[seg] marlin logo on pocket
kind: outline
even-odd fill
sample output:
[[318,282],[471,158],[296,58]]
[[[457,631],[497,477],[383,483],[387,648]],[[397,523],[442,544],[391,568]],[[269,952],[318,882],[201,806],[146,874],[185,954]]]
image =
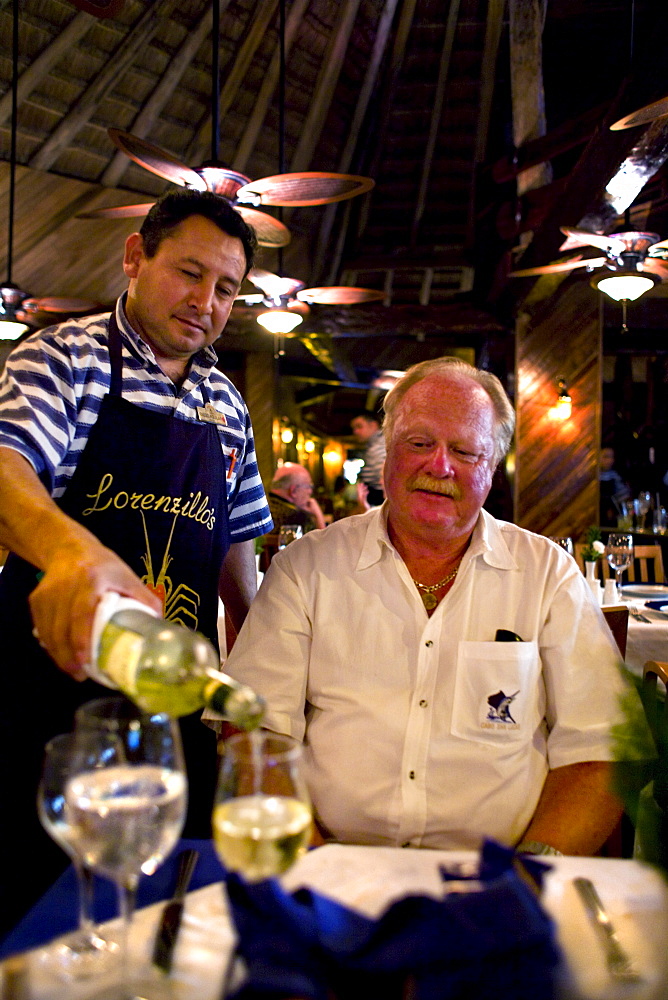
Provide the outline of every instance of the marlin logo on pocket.
[[501,690],[496,693],[491,695],[487,699],[487,703],[489,707],[487,714],[487,719],[492,722],[510,725],[517,727],[517,724],[511,713],[510,707],[513,701],[520,692],[516,691],[513,695],[507,695]]

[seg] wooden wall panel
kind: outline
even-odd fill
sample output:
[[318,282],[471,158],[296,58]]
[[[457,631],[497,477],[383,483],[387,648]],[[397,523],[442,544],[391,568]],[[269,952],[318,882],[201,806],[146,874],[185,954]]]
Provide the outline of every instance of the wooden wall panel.
[[271,355],[248,353],[246,357],[245,384],[243,394],[252,420],[258,467],[266,489],[269,485],[273,475],[275,462],[272,436],[276,397],[276,378],[275,363]]
[[[598,459],[601,417],[601,342],[598,295],[586,282],[574,281],[563,286],[531,312],[519,314],[516,333],[517,410],[515,500],[516,520],[521,526],[545,535],[570,535],[576,540],[582,537],[588,526],[598,523]],[[547,414],[558,395],[557,382],[560,377],[566,381],[573,403],[571,419],[557,422]]]

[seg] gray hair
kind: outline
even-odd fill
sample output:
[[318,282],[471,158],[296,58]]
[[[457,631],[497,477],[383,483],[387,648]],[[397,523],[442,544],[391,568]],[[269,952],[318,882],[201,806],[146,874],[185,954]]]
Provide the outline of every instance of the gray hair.
[[422,362],[411,367],[387,393],[382,404],[385,414],[383,429],[386,440],[389,445],[394,434],[399,406],[407,391],[414,385],[431,376],[462,376],[478,384],[486,391],[492,402],[496,418],[494,464],[498,464],[508,451],[515,427],[515,412],[499,379],[492,373],[475,367],[456,357],[447,356]]

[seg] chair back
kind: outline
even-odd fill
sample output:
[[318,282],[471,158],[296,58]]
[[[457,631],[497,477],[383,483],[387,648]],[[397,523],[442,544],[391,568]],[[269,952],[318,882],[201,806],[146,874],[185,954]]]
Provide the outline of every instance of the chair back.
[[[668,662],[656,661],[647,661],[643,668],[643,697],[647,719],[659,754],[668,750],[668,700],[666,696],[668,689]],[[658,688],[658,682],[661,682],[662,688]]]
[[[661,547],[657,545],[635,545],[634,550],[634,556],[633,563],[626,572],[626,579],[631,583],[655,583],[660,584],[664,582],[664,572]],[[615,575],[604,556],[599,560],[596,575],[600,580],[614,579]],[[574,556],[583,574],[585,567],[582,554],[585,547],[584,543],[576,543]]]
[[625,606],[611,606],[602,608],[605,619],[616,642],[620,652],[622,659],[625,659],[626,653],[628,631],[629,609]]

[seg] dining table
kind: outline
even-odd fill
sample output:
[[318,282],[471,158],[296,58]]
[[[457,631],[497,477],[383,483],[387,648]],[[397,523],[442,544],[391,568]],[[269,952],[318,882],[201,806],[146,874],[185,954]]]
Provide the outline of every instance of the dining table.
[[[668,994],[668,888],[660,872],[638,861],[597,857],[558,857],[541,859],[549,864],[540,902],[555,923],[557,942],[562,954],[558,990],[559,1000],[664,1000]],[[448,851],[328,844],[307,852],[281,879],[284,888],[290,892],[304,885],[375,920],[393,901],[415,893],[442,898],[444,887],[439,868],[477,865],[478,853],[470,851]],[[223,984],[244,978],[241,963],[235,963],[231,980],[228,976],[235,941],[221,869],[210,841],[197,841],[200,859],[186,903],[170,976],[153,969],[153,997],[159,1000],[222,1000]],[[73,877],[67,871],[5,942],[2,965],[3,1000],[84,1000],[93,988],[91,981],[64,981],[57,976],[55,958],[62,934],[73,926],[76,909]],[[130,964],[137,969],[148,969],[163,905],[173,886],[178,849],[157,874],[142,881],[143,906],[136,912],[130,942]],[[616,929],[620,944],[628,953],[640,978],[631,984],[612,980],[598,936],[572,883],[579,876],[592,880]],[[112,937],[120,931],[117,917],[101,924],[102,933]],[[106,983],[103,977],[94,983],[96,989]]]
[[668,608],[668,586],[659,586],[638,584],[622,586],[620,596],[620,602],[627,605],[630,613],[629,618],[625,662],[630,671],[642,678],[643,666],[648,660],[668,661],[668,611],[659,611],[656,605]]

